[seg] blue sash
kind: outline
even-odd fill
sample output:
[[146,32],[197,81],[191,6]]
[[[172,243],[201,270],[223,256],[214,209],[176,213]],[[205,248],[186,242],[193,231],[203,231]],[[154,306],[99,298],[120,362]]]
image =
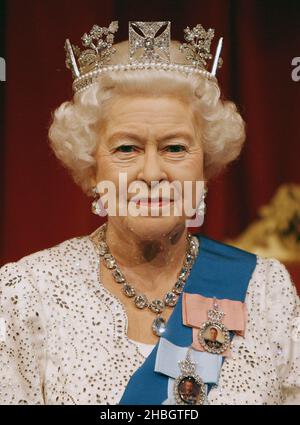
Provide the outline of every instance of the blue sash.
[[[221,299],[229,299],[244,302],[249,281],[255,268],[257,259],[256,255],[212,239],[200,234],[196,234],[199,241],[199,252],[183,290],[187,293],[198,294],[207,297]],[[158,342],[152,352],[141,366],[132,376],[127,385],[119,404],[124,405],[158,405],[168,398],[168,377],[154,371]],[[192,345],[192,328],[184,325],[182,321],[182,297],[181,295],[168,321],[166,330],[163,337],[178,346],[185,347]]]

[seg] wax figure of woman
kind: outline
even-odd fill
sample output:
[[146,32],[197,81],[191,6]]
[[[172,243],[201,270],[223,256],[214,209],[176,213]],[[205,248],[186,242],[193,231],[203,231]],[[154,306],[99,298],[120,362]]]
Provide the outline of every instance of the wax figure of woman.
[[[299,300],[285,266],[275,259],[266,259],[213,240],[199,233],[191,234],[186,223],[196,217],[187,213],[175,214],[176,207],[186,199],[179,194],[185,182],[191,182],[191,202],[197,217],[204,218],[207,182],[238,157],[245,139],[244,123],[234,103],[221,99],[217,80],[206,69],[207,56],[194,54],[193,60],[187,58],[186,49],[173,40],[169,48],[165,37],[155,49],[157,42],[148,23],[133,24],[131,29],[144,44],[140,44],[139,65],[128,65],[128,49],[133,49],[133,39],[111,46],[116,28],[116,22],[104,30],[96,26],[83,39],[86,50],[81,54],[67,41],[67,63],[74,76],[75,97],[56,109],[49,132],[51,148],[86,195],[94,196],[93,211],[100,215],[108,211],[106,221],[90,234],[73,238],[5,265],[0,269],[1,287],[1,325],[6,328],[0,344],[0,404],[279,404],[299,402],[299,337],[296,332],[299,321]],[[116,190],[104,201],[103,182],[110,182]],[[121,176],[126,178],[127,201],[121,197]],[[128,187],[138,183],[142,189],[134,194]],[[189,359],[196,368],[181,368]],[[97,37],[108,41],[105,46],[95,43]],[[133,208],[123,215],[119,211],[130,204]],[[161,57],[168,48],[170,55],[169,61]],[[117,208],[108,210],[110,201]]]

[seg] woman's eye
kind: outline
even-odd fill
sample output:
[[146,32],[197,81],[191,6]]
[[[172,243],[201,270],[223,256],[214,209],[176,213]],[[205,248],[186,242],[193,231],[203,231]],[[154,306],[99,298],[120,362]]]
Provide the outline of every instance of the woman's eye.
[[179,144],[177,145],[170,145],[166,147],[166,149],[173,153],[186,151],[186,147],[183,145],[179,145]]
[[135,146],[133,145],[122,145],[118,147],[117,146],[116,151],[117,151],[125,153],[130,153],[134,151],[135,150]]

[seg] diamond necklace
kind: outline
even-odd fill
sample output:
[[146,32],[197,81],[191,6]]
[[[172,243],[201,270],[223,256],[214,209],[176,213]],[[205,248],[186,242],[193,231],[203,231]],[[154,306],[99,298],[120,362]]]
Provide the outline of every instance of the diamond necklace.
[[128,298],[132,298],[134,303],[137,308],[142,310],[147,308],[157,315],[152,324],[152,331],[157,336],[162,336],[166,329],[166,321],[161,315],[165,308],[169,307],[173,308],[177,303],[179,296],[182,292],[186,281],[192,267],[197,256],[199,248],[198,238],[187,232],[187,248],[183,265],[176,281],[171,291],[167,292],[162,299],[156,299],[149,301],[145,294],[137,292],[133,286],[129,284],[120,269],[106,242],[106,237],[107,223],[105,223],[99,228],[99,232],[97,236],[98,242],[97,246],[100,257],[103,259],[104,264],[110,271],[116,283],[122,286],[122,291]]

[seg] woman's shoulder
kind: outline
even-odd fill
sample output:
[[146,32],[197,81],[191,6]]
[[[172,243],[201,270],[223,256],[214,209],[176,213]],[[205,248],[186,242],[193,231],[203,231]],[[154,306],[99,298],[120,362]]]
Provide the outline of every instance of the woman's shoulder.
[[253,273],[259,274],[259,277],[263,278],[263,276],[268,277],[273,284],[279,281],[287,280],[290,276],[286,266],[279,260],[274,257],[264,257],[255,253],[212,238],[202,234],[195,234],[198,238],[201,246],[202,244],[202,249],[209,252],[211,256],[215,255],[220,257],[220,255],[233,265],[236,260],[251,259],[254,263]]
[[248,268],[250,278],[248,292],[255,293],[257,297],[259,293],[270,299],[277,300],[282,303],[284,299],[299,299],[295,285],[285,264],[279,260],[273,257],[264,257],[249,251],[242,249],[221,241],[214,239],[202,234],[194,234],[198,237],[200,244],[200,248],[208,254],[209,258],[216,262],[221,262],[228,273],[232,275],[238,275],[238,271]]
[[252,278],[249,284],[249,291],[253,298],[260,299],[265,307],[266,311],[269,311],[269,316],[275,315],[277,318],[280,317],[282,322],[289,316],[300,316],[300,300],[296,286],[285,264],[273,257],[264,257],[257,255],[257,264],[253,273]]
[[90,260],[94,253],[93,245],[90,239],[90,234],[85,234],[87,235],[76,236],[60,242],[50,247],[34,252],[15,261],[9,262],[0,267],[0,281],[3,282],[6,280],[17,281],[21,279],[25,276],[32,278],[42,275],[47,272],[51,274],[51,270],[73,267],[76,268]]
[[275,301],[276,299],[282,302],[283,298],[297,298],[297,290],[289,271],[284,263],[273,257],[263,257],[259,255],[256,255],[257,261],[252,277],[252,287],[257,291],[265,296],[269,300]]

